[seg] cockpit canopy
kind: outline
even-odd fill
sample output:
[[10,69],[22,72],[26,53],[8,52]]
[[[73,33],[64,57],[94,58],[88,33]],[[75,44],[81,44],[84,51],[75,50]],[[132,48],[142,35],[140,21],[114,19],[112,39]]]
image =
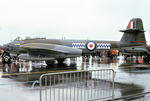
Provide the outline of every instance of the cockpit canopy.
[[30,36],[21,36],[17,37],[14,41],[20,41],[24,40],[37,39],[45,39],[47,38],[42,38]]
[[16,38],[15,41],[19,41],[23,40],[34,39],[36,37],[24,36],[25,37],[20,36]]

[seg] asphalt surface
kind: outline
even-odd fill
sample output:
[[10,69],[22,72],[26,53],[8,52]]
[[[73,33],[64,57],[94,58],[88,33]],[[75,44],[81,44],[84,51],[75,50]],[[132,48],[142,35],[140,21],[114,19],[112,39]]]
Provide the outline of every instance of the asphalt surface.
[[[134,58],[129,60],[131,60],[130,62],[124,61],[123,57],[119,57],[112,60],[108,58],[91,58],[83,60],[81,56],[80,58],[71,59],[67,59],[64,64],[60,66],[56,63],[50,66],[45,66],[47,65],[43,62],[14,62],[10,64],[4,64],[0,63],[0,101],[11,101],[9,100],[18,101],[39,101],[39,87],[37,82],[36,84],[36,82],[39,78],[41,74],[55,72],[69,71],[84,70],[100,69],[105,68],[110,68],[115,70],[115,98],[121,101],[123,97],[129,97],[125,99],[127,100],[140,101],[149,101],[150,97],[150,94],[145,92],[150,92],[150,65],[146,64],[138,64],[134,62],[133,63]],[[142,96],[134,97],[134,95],[141,94],[143,93],[147,93]],[[31,84],[35,83],[35,87]]]

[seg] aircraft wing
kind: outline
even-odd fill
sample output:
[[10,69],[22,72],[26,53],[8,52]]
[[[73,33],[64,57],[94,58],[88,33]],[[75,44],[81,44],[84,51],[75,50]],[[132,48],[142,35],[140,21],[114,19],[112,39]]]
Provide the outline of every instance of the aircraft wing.
[[[54,44],[36,43],[26,43],[28,44],[24,44],[20,46],[20,51],[25,51],[29,54],[26,57],[29,59],[27,59],[28,61],[31,56],[33,59],[34,60],[40,60],[40,58],[44,60],[47,60],[51,58],[63,58],[74,57],[81,56],[82,52],[82,50],[81,49],[77,49],[67,46]],[[26,55],[20,55],[20,59],[22,56],[24,60],[25,58],[25,56]],[[30,60],[32,60],[31,58]],[[36,59],[37,58],[39,59]],[[44,58],[46,59],[43,59]]]

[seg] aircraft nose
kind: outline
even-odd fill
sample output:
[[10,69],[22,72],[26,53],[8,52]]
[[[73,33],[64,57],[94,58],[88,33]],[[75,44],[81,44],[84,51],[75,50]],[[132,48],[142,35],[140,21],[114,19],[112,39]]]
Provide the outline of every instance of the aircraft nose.
[[2,46],[2,50],[7,51],[11,50],[10,49],[9,45],[5,44]]

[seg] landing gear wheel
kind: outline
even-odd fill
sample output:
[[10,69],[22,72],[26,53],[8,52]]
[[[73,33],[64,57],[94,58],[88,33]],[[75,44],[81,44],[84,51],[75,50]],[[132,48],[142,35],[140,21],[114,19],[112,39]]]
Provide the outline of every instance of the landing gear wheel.
[[2,55],[2,63],[10,63],[11,62],[11,58],[9,54],[10,53],[4,52]]
[[54,64],[54,61],[46,61],[47,66],[48,65],[50,65]]
[[58,64],[61,65],[62,65],[65,59],[63,58],[61,59],[57,59]]

